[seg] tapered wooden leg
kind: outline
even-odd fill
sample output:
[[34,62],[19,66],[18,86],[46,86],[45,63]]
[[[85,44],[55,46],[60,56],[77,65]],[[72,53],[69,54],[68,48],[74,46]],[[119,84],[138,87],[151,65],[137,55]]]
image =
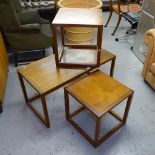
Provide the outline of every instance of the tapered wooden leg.
[[69,117],[69,96],[68,92],[64,89],[64,93],[65,105],[66,118],[68,121]]
[[28,105],[28,98],[26,90],[24,83],[24,82],[23,78],[21,74],[17,72],[18,74],[19,79],[23,93],[24,95],[25,101]]
[[122,16],[120,15],[119,15],[117,23],[115,28],[112,34],[113,36],[117,30],[121,20]]
[[110,70],[110,76],[113,77],[115,64],[116,57],[112,59]]
[[3,111],[3,107],[1,103],[0,105],[0,113],[4,112]]
[[130,108],[133,96],[133,92],[128,98],[125,110],[123,118],[123,124],[125,124],[127,120],[128,115]]
[[95,134],[95,145],[93,146],[97,147],[98,145],[99,136],[100,132],[100,118],[96,116],[96,121]]
[[50,127],[50,124],[48,112],[46,103],[45,96],[41,95],[41,98],[43,110],[45,118],[45,122],[47,127]]
[[107,21],[104,27],[108,27],[106,26],[108,25],[112,15],[113,11],[114,10],[110,10],[110,13]]

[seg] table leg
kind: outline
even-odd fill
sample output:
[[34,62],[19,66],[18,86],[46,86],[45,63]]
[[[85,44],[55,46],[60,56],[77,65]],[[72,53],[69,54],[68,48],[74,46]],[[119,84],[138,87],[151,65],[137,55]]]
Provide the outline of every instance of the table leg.
[[[44,95],[39,94],[35,96],[30,99],[28,97],[25,86],[23,78],[21,74],[19,72],[18,75],[21,86],[24,96],[25,100],[27,104],[31,109],[39,118],[48,128],[50,127],[50,123],[48,113],[46,102],[45,97]],[[43,115],[30,103],[34,100],[39,98],[41,98],[41,100],[43,111]]]
[[66,118],[68,121],[69,117],[69,95],[66,89],[64,89],[64,93],[65,105]]
[[110,70],[110,76],[113,77],[115,64],[116,57],[115,56],[112,60]]
[[123,124],[125,124],[127,120],[128,115],[130,108],[133,96],[134,91],[128,98],[125,110],[123,118]]
[[95,145],[93,146],[97,147],[98,145],[99,136],[100,132],[100,117],[97,117],[96,115],[96,121],[95,134]]
[[25,101],[28,105],[28,97],[24,83],[24,81],[22,75],[18,72],[17,71],[19,79],[23,93],[24,95]]
[[41,95],[41,98],[43,110],[45,118],[45,123],[47,127],[50,127],[50,124],[48,112],[46,103],[45,96]]

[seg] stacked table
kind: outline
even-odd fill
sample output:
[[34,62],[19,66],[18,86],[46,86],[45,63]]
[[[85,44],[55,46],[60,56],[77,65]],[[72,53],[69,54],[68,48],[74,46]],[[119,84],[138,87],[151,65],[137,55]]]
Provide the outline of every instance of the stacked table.
[[[89,141],[94,147],[98,146],[118,129],[126,123],[127,118],[133,94],[134,91],[117,81],[112,78],[113,76],[116,56],[110,52],[105,50],[101,48],[102,41],[102,37],[103,19],[101,10],[97,9],[70,9],[64,8],[59,10],[52,24],[53,33],[54,37],[53,46],[54,50],[54,54],[45,58],[27,65],[18,68],[17,71],[24,96],[25,100],[27,104],[44,124],[48,127],[50,127],[50,122],[48,112],[48,108],[46,104],[46,95],[53,92],[58,89],[66,85],[65,89],[65,99],[66,119]],[[85,43],[81,44],[67,43],[65,40],[65,28],[68,27],[89,27],[96,28],[97,32],[96,39],[96,43],[90,42]],[[88,136],[86,132],[83,131],[79,125],[74,122],[72,118],[79,113],[85,109],[89,110],[96,118],[95,136],[94,140]],[[104,136],[100,138],[99,134],[101,117],[107,113],[109,113],[121,122],[116,126]],[[127,106],[126,106],[123,118],[122,118],[112,110],[115,106],[121,103],[121,102],[127,98]],[[69,109],[69,95],[73,96],[78,102],[82,105],[81,108],[70,114]],[[110,76],[107,75],[98,70],[99,67],[107,62],[111,62],[110,72]],[[27,94],[25,83],[26,80],[38,93],[36,96],[30,97]],[[32,105],[32,101],[40,97],[43,111],[43,114],[39,113],[37,109]],[[61,39],[61,50],[58,50],[60,47],[58,44],[57,27],[60,26]]]

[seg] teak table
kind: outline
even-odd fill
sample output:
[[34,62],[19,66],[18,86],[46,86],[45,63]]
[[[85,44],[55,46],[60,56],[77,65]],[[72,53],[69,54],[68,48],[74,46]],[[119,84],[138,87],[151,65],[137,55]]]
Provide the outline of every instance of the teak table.
[[[90,68],[84,69],[86,68],[80,69],[78,68],[74,69],[70,68],[70,69],[61,68],[57,68],[55,64],[54,54],[50,56],[45,58],[27,65],[17,68],[17,72],[19,77],[20,82],[23,92],[25,100],[28,105],[39,118],[47,127],[50,127],[50,123],[48,114],[48,110],[46,104],[45,96],[54,91],[62,87],[70,82],[75,79],[76,79],[84,74],[85,74],[90,70],[94,69],[95,68]],[[115,61],[116,56],[109,52],[103,49],[102,48],[100,64],[101,65],[105,63],[111,61],[110,75],[113,76]],[[38,95],[31,98],[28,97],[26,89],[24,82],[25,79],[38,93]],[[32,106],[31,102],[38,98],[42,99],[41,100],[43,111],[43,115],[38,112],[37,109]]]
[[[94,72],[89,74],[88,76],[80,78],[80,79],[73,82],[66,87],[65,87],[64,91],[65,95],[65,100],[66,118],[90,143],[95,147],[99,146],[99,145],[109,137],[124,124],[126,123],[127,118],[132,98],[134,91],[129,88],[105,74],[100,71],[96,71]],[[95,136],[93,140],[74,120],[73,117],[79,113],[84,110],[85,109],[87,109],[96,117]],[[100,125],[102,116],[106,114],[107,113],[109,113],[117,119],[120,123],[117,125],[106,134],[104,136],[100,137]],[[121,103],[121,102],[127,98],[127,102],[123,118],[122,118],[112,110],[114,107]],[[75,111],[70,114],[69,101],[69,95],[70,95],[76,99],[82,105],[79,109]]]
[[[77,8],[60,8],[52,23],[53,37],[53,47],[55,55],[56,65],[59,67],[84,67],[89,66],[87,67],[94,66],[100,66],[100,57],[102,40],[103,22],[102,10],[100,9]],[[85,43],[81,44],[70,44],[65,42],[65,30],[64,32],[65,27],[72,27],[72,28],[76,27],[81,27],[96,28],[97,30],[97,36],[96,34],[97,39],[96,39],[94,44],[90,43],[86,44]],[[61,42],[62,46],[60,51],[58,51],[57,27],[61,27]]]

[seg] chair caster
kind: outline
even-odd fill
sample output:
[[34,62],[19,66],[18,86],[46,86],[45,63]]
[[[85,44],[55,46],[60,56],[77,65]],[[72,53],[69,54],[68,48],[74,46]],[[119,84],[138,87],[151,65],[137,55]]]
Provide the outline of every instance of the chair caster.
[[117,38],[115,38],[115,41],[119,41],[119,39]]

